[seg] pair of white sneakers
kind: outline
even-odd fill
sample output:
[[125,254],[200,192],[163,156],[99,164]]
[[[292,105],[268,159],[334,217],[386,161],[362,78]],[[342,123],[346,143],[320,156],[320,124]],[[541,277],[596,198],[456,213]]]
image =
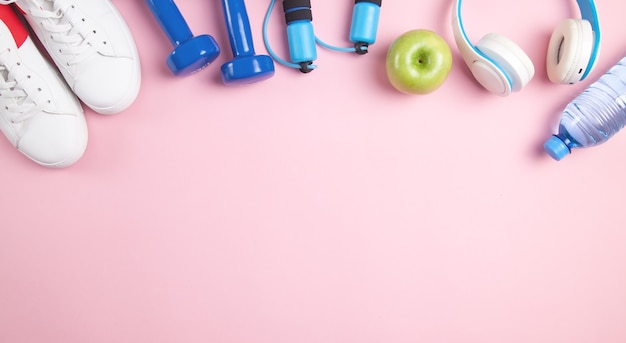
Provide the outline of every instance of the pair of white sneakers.
[[[43,166],[60,168],[72,165],[82,157],[86,149],[88,138],[87,126],[81,102],[97,113],[114,114],[123,111],[133,103],[139,92],[141,75],[138,53],[131,33],[122,17],[110,0],[0,0],[0,130],[19,151],[32,160]],[[28,33],[33,31],[45,52],[40,51]]]

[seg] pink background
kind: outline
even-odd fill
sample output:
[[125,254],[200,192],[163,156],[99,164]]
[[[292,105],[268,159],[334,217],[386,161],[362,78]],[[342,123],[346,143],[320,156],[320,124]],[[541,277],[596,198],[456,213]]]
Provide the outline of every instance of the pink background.
[[[517,42],[535,62],[536,76],[523,91],[504,99],[487,93],[471,78],[454,45],[450,25],[451,1],[384,1],[377,42],[365,57],[319,49],[318,70],[305,75],[277,64],[275,77],[258,84],[231,89],[221,84],[219,66],[232,57],[218,1],[177,1],[193,32],[212,34],[223,48],[219,59],[202,72],[185,78],[173,77],[163,62],[172,47],[141,0],[113,0],[133,31],[142,61],[143,81],[139,98],[127,112],[107,117],[85,110],[91,136],[85,156],[75,165],[65,170],[48,170],[27,160],[5,140],[0,140],[0,342],[300,343],[463,342],[605,343],[626,341],[626,220],[623,215],[626,135],[619,134],[602,146],[577,151],[559,163],[541,151],[566,103],[626,54],[622,0],[598,0],[604,40],[598,66],[586,82],[572,86],[550,84],[545,73],[545,52],[552,29],[565,17],[580,17],[574,2],[466,0],[463,12],[468,34],[475,43],[485,32],[500,32]],[[455,62],[446,84],[426,97],[402,95],[390,87],[384,72],[385,52],[395,37],[414,28],[428,28],[441,34],[451,46]],[[353,1],[314,1],[315,31],[326,42],[346,46]],[[247,1],[257,53],[266,53],[261,34],[262,20],[269,1]],[[277,53],[287,58],[280,1],[270,23],[270,39]]]

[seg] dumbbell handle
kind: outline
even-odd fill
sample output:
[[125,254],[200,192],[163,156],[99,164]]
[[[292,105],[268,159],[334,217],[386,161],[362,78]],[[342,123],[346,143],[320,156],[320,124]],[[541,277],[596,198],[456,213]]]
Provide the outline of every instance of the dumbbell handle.
[[244,1],[245,0],[222,0],[222,5],[232,52],[235,57],[251,55],[255,54],[251,30],[248,16]]
[[146,0],[147,3],[154,16],[163,30],[166,34],[173,45],[177,46],[193,37],[193,35],[182,14],[173,0]]

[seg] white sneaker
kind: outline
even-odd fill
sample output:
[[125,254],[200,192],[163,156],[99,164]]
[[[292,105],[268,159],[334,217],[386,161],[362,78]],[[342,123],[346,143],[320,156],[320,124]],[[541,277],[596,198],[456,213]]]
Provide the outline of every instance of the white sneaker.
[[49,167],[67,167],[80,159],[86,149],[88,136],[86,123],[81,104],[54,67],[48,62],[28,36],[26,29],[12,8],[0,5],[0,130],[18,150],[38,164]]
[[85,104],[98,113],[111,114],[123,111],[133,103],[139,93],[141,74],[139,57],[133,37],[125,21],[110,0],[0,0],[0,4],[15,3],[23,13],[26,19],[74,92]]

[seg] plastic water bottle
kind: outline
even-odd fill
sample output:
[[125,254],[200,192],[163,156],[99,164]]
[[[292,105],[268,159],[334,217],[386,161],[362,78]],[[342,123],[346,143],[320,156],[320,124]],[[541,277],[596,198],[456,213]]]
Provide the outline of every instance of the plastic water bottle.
[[544,144],[545,151],[553,158],[558,161],[570,154],[572,149],[577,148],[591,147],[605,142],[626,125],[626,56],[581,93],[567,105],[561,116],[558,133],[550,137]]

